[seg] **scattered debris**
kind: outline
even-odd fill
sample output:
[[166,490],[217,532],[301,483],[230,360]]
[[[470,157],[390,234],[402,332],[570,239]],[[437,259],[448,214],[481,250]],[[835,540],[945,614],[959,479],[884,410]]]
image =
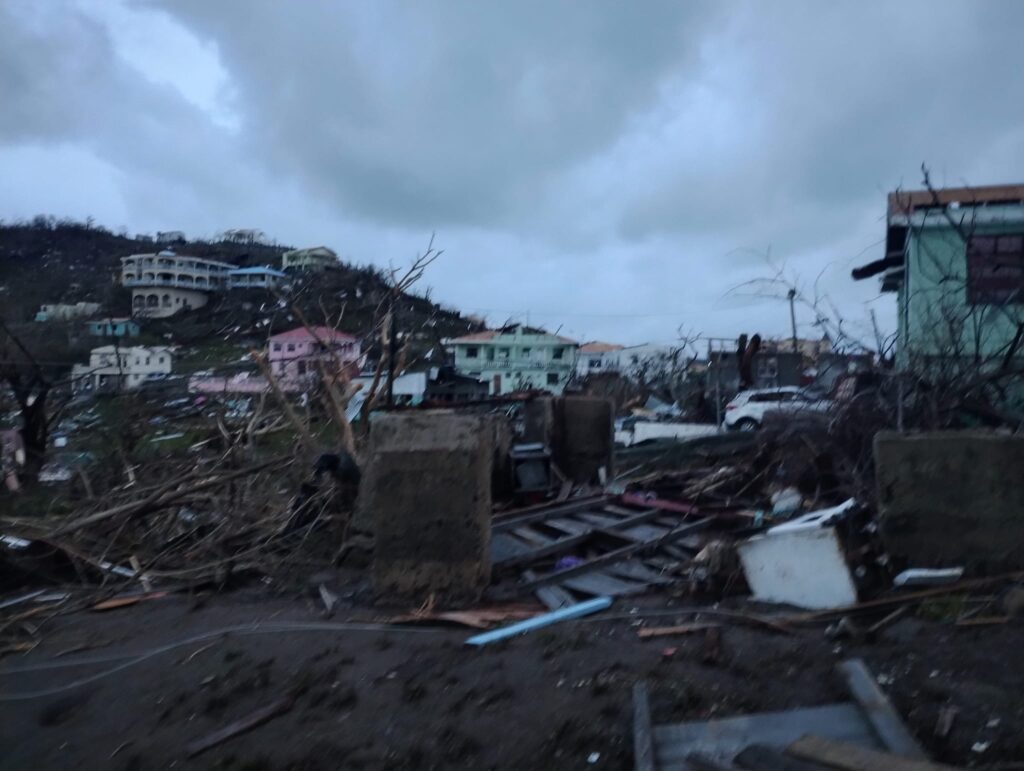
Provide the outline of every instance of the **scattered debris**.
[[276,700],[265,706],[260,708],[212,733],[187,745],[186,750],[188,757],[192,758],[236,736],[249,731],[270,720],[291,710],[294,705],[294,698],[290,696]]
[[[838,669],[853,697],[853,701],[829,705],[668,725],[652,725],[647,684],[639,683],[633,688],[635,768],[653,771],[663,768],[675,768],[697,756],[704,762],[729,764],[738,756],[756,747],[755,754],[763,754],[763,747],[781,752],[808,735],[849,743],[861,748],[887,751],[909,762],[923,764],[906,768],[929,769],[923,753],[873,679],[862,661],[852,660],[841,663]],[[895,768],[883,765],[869,768]]]

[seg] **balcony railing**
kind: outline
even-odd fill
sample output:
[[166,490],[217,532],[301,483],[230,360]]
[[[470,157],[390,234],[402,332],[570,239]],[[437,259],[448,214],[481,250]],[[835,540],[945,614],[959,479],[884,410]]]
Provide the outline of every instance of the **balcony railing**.
[[153,278],[122,278],[122,284],[127,287],[172,287],[190,289],[201,291],[218,291],[224,288],[223,284],[216,284],[200,283],[190,280],[173,278],[171,279],[155,277]]
[[484,357],[471,358],[461,357],[456,360],[457,366],[461,369],[485,370],[494,369],[530,370],[556,370],[560,369],[569,370],[575,368],[575,362],[570,358],[559,360],[521,359],[512,358],[488,359]]

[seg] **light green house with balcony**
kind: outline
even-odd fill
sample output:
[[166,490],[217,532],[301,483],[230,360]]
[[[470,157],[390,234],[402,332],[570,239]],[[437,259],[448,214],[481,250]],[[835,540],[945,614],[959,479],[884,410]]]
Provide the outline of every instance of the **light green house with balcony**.
[[892,192],[888,197],[886,248],[884,257],[852,271],[855,280],[880,275],[882,292],[896,292],[898,316],[896,362],[900,369],[915,368],[927,372],[937,367],[967,370],[1003,365],[1007,357],[1015,359],[1024,354],[1020,330],[1024,329],[1024,185],[1003,185],[984,187]]
[[454,358],[454,365],[457,373],[487,381],[490,395],[503,395],[517,391],[537,389],[560,395],[574,373],[579,346],[576,341],[538,329],[514,324],[499,330],[491,330],[445,340],[446,348]]

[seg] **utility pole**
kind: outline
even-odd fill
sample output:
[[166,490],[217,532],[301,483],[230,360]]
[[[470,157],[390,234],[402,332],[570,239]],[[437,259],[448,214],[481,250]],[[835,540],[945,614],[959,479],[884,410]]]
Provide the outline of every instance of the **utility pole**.
[[796,294],[796,289],[791,288],[788,293],[788,297],[790,306],[791,326],[793,353],[796,353],[798,349],[798,345],[795,315],[795,307],[794,303]]

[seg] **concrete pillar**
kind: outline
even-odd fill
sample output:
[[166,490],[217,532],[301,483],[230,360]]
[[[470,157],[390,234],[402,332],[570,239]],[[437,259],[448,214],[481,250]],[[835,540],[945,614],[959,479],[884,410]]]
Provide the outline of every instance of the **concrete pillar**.
[[523,434],[522,441],[526,443],[533,443],[538,442],[550,447],[553,442],[555,431],[555,399],[551,397],[539,397],[527,401],[523,407]]
[[566,396],[557,400],[555,406],[555,435],[553,447],[554,460],[563,474],[578,484],[598,481],[599,468],[603,467],[609,479],[613,473],[614,433],[614,407],[611,399],[601,397],[581,396]]
[[432,596],[441,605],[477,601],[490,580],[491,477],[492,473],[494,427],[484,418],[438,410],[373,416],[370,451],[360,489],[359,511],[371,515],[375,537],[373,577],[375,591],[381,599],[417,603]]

